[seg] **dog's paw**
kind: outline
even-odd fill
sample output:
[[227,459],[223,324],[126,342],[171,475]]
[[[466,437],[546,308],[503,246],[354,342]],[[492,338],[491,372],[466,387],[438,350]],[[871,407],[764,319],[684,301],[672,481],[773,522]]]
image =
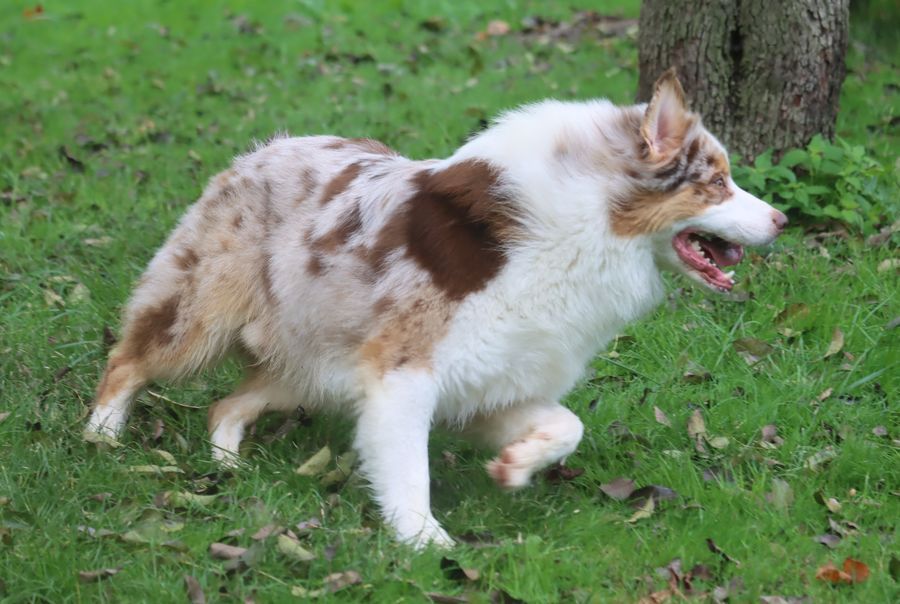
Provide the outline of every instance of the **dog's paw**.
[[409,531],[397,530],[397,536],[400,541],[409,545],[418,550],[422,550],[428,547],[436,547],[440,549],[450,549],[455,546],[455,542],[441,526],[437,522],[435,519],[431,518],[426,521],[424,528],[413,534],[403,534]]
[[510,447],[506,447],[501,452],[500,456],[492,460],[486,464],[486,469],[488,473],[501,488],[511,490],[522,488],[529,484],[532,472],[532,466],[528,463],[523,463],[518,457],[514,448]]

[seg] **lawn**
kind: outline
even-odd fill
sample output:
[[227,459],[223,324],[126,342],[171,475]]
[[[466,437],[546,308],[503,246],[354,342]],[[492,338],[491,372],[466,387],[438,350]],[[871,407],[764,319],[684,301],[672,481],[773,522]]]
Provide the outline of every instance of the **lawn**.
[[[157,384],[141,397],[120,447],[83,443],[80,433],[124,303],[143,267],[205,182],[235,156],[277,131],[374,137],[415,158],[445,156],[501,109],[549,96],[631,102],[638,78],[635,27],[618,19],[595,20],[564,2],[325,2],[82,2],[4,3],[0,10],[0,313],[0,602],[179,602],[201,590],[208,601],[274,602],[306,598],[353,602],[634,602],[667,589],[701,601],[759,602],[761,596],[807,597],[809,602],[900,602],[900,341],[896,234],[874,241],[838,230],[793,227],[769,249],[755,251],[737,268],[740,296],[712,297],[673,277],[668,302],[593,361],[593,374],[567,400],[587,426],[585,439],[565,467],[539,476],[534,487],[512,494],[498,492],[482,468],[491,455],[441,433],[432,438],[433,504],[436,516],[461,544],[450,552],[414,552],[393,542],[358,476],[338,473],[335,459],[317,476],[298,476],[295,469],[327,444],[335,457],[348,453],[352,426],[339,418],[269,418],[246,443],[247,466],[227,475],[211,464],[204,407],[229,392],[239,372],[233,364],[179,384]],[[898,56],[855,28],[838,132],[894,171],[898,141]],[[816,579],[817,568],[850,558],[865,564],[871,574],[863,583],[837,584]],[[601,14],[633,19],[638,0],[592,2]],[[653,505],[625,496],[624,477],[656,493]],[[225,561],[210,554],[214,542],[248,549],[242,557]],[[282,529],[291,530],[311,557],[288,547]]]

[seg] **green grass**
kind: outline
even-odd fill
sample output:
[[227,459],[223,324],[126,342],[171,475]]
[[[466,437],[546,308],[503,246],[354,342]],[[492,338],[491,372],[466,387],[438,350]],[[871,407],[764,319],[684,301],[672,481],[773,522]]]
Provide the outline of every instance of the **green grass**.
[[[286,601],[293,586],[317,589],[329,573],[355,569],[363,581],[329,597],[335,601],[424,601],[426,592],[469,596],[471,602],[488,602],[501,591],[526,601],[633,602],[666,584],[655,570],[680,557],[685,568],[706,564],[714,579],[693,584],[701,592],[740,578],[745,587],[729,601],[755,602],[761,594],[807,595],[814,601],[890,602],[900,599],[889,565],[898,552],[900,329],[885,328],[899,313],[897,270],[879,271],[880,263],[897,255],[897,247],[826,236],[819,245],[796,229],[737,268],[750,298],[742,302],[706,297],[682,280],[673,280],[671,300],[594,362],[595,377],[571,394],[569,403],[587,425],[586,438],[567,464],[585,473],[562,483],[539,478],[534,487],[511,495],[497,491],[481,467],[491,453],[472,449],[447,434],[432,441],[435,514],[454,536],[480,532],[488,547],[461,546],[449,554],[431,551],[418,555],[392,542],[359,480],[327,488],[292,471],[326,443],[337,453],[350,448],[349,423],[316,417],[271,441],[281,420],[263,422],[245,448],[251,464],[231,477],[212,474],[203,410],[194,410],[227,393],[237,373],[232,365],[182,384],[152,388],[177,404],[144,394],[118,450],[82,443],[81,430],[107,348],[103,330],[117,328],[119,311],[143,266],[206,181],[236,154],[275,131],[373,136],[414,157],[444,156],[497,110],[548,96],[631,101],[637,78],[635,41],[627,37],[543,41],[519,34],[476,40],[490,19],[505,19],[518,31],[526,15],[572,19],[571,3],[387,2],[368,7],[356,2],[249,3],[85,2],[46,3],[43,18],[25,19],[19,1],[0,6],[0,222],[0,413],[10,414],[0,421],[0,599],[10,602],[185,601],[184,575],[196,576],[210,601]],[[838,130],[887,163],[896,160],[896,61],[855,45]],[[315,517],[324,525],[301,538],[317,559],[292,563],[266,539],[249,571],[229,572],[207,550],[217,540],[249,547],[253,532],[272,521],[287,526]],[[631,507],[602,496],[598,486],[619,476],[675,489],[681,497],[630,525]],[[862,560],[873,572],[863,584],[834,587],[813,579],[819,565],[849,557]],[[698,454],[685,428],[695,408],[702,411],[709,437],[728,437]],[[750,367],[733,348],[739,338],[756,338],[771,345],[771,354]],[[128,471],[134,465],[166,463],[154,448],[171,453],[185,474],[158,477]],[[827,531],[829,517],[858,527],[831,551],[812,539]],[[219,493],[207,506],[177,507],[160,495],[166,491]],[[440,567],[444,554],[481,574],[476,581],[461,580]],[[99,583],[79,583],[77,571],[123,566],[121,572]],[[794,500],[782,507],[766,499],[777,479],[789,484]],[[602,11],[636,17],[638,1],[597,3]],[[760,445],[760,428],[774,422],[784,443],[772,449]],[[805,468],[807,458],[831,446],[836,456],[821,470]],[[709,379],[693,383],[682,377],[695,363],[709,371]],[[845,335],[843,350],[824,359],[836,327]],[[705,545],[708,537],[741,565],[725,562]],[[831,514],[816,496],[839,500],[841,511]],[[671,418],[672,428],[654,421],[654,405]],[[704,480],[708,469],[730,472],[727,480]],[[786,323],[778,317],[792,303],[798,311]],[[112,532],[93,538],[78,526]]]

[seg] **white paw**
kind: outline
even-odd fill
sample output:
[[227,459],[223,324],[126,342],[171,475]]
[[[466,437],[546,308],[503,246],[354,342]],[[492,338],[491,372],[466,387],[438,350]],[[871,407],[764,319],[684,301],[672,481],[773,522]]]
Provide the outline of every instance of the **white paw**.
[[433,517],[430,517],[425,520],[424,526],[417,530],[413,530],[397,528],[397,532],[398,540],[411,546],[417,550],[421,550],[431,546],[435,546],[442,549],[449,549],[455,546],[455,542]]
[[515,446],[508,446],[502,450],[500,456],[492,460],[485,465],[488,473],[501,488],[512,490],[522,488],[528,485],[534,469],[531,460],[524,460],[518,453]]
[[91,416],[85,429],[85,439],[90,440],[89,434],[98,435],[116,440],[125,424],[125,415],[116,409],[110,406],[96,407]]

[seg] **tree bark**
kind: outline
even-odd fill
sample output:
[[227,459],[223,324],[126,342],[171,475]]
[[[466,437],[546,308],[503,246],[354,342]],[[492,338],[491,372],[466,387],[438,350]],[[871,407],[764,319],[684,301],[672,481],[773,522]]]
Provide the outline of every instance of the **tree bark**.
[[777,155],[789,148],[803,146],[817,133],[833,137],[840,89],[845,76],[845,57],[848,38],[849,0],[643,0],[639,24],[639,101],[649,101],[656,78],[667,68],[675,66],[692,108],[702,116],[704,123],[730,150],[750,160],[767,148],[774,148]]

